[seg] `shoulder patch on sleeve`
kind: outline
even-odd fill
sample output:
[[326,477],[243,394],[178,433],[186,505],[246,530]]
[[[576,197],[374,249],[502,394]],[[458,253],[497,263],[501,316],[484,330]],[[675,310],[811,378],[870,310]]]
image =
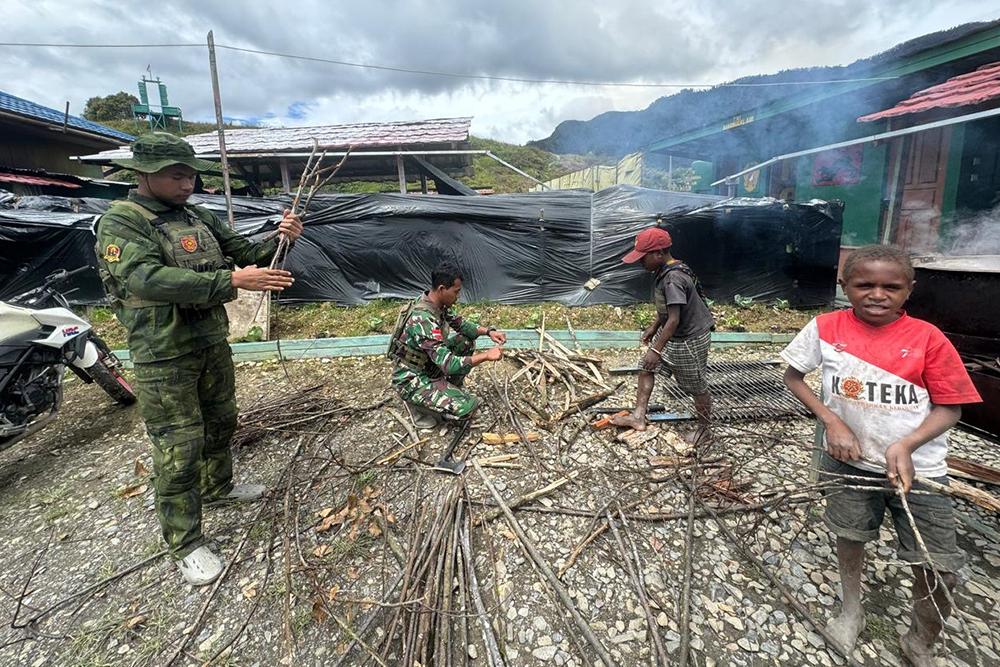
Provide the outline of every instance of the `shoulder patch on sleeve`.
[[118,245],[114,244],[109,244],[106,248],[103,258],[109,262],[116,262],[120,261],[121,257],[121,249]]

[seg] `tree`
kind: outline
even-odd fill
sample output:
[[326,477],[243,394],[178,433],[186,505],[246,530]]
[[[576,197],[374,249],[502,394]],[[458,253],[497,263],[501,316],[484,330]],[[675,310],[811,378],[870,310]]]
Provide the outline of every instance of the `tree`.
[[83,118],[97,122],[102,122],[118,120],[129,120],[133,117],[131,105],[140,103],[138,99],[132,94],[121,91],[120,92],[102,97],[93,97],[87,100],[83,114]]

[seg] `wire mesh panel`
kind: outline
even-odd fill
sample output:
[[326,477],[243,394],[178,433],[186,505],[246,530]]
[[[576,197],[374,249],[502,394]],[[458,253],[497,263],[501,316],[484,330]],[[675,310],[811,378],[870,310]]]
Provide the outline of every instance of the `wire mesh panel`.
[[[783,363],[777,361],[755,360],[725,360],[708,363],[708,381],[713,403],[712,420],[733,421],[757,419],[769,419],[793,416],[808,416],[809,412],[786,387],[782,378]],[[648,419],[655,421],[694,419],[695,407],[693,397],[679,387],[675,379],[658,375]],[[638,372],[638,368],[619,368],[611,371],[617,374]]]
[[[773,361],[741,360],[728,360],[709,363],[708,368],[709,390],[713,398],[712,419],[729,421],[809,415],[808,411],[788,389],[783,382],[783,364]],[[661,383],[664,404],[670,412],[669,404],[676,403],[689,413],[694,411],[694,399],[677,386],[676,381],[671,378],[669,382]]]

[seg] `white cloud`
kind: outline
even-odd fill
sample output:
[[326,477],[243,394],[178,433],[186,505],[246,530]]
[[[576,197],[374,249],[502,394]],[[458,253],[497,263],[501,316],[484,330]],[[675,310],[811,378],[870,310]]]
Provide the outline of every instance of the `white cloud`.
[[[957,0],[944,4],[925,0],[796,2],[695,4],[681,1],[606,0],[593,3],[517,0],[491,4],[438,0],[333,3],[327,2],[235,3],[212,0],[164,0],[155,5],[108,1],[6,0],[0,41],[99,43],[154,43],[203,42],[210,28],[219,44],[410,68],[545,79],[705,83],[800,66],[845,64],[924,33],[969,21],[992,19],[979,1]],[[674,90],[522,84],[364,70],[221,50],[218,57],[226,117],[262,119],[269,124],[296,125],[474,115],[473,133],[514,142],[543,138],[562,120],[589,118],[604,111],[638,109]],[[214,120],[207,54],[203,47],[164,49],[67,49],[0,47],[1,88],[5,91],[60,109],[68,99],[78,115],[88,97],[133,90],[147,65],[168,84],[171,100],[191,120]]]

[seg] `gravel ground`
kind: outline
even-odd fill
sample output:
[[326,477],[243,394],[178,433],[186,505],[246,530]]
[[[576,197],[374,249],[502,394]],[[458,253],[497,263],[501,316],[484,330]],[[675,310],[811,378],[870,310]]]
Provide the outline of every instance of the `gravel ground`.
[[[404,546],[413,517],[415,492],[426,498],[463,483],[474,500],[489,498],[480,478],[471,469],[459,478],[432,473],[421,462],[435,461],[449,438],[436,432],[413,458],[375,467],[369,464],[409,439],[386,408],[340,416],[316,433],[276,432],[236,452],[236,481],[261,481],[275,488],[267,503],[214,509],[207,514],[206,531],[229,560],[245,538],[246,545],[215,595],[187,586],[163,556],[148,483],[149,445],[135,408],[119,408],[96,388],[70,379],[64,411],[48,429],[0,454],[0,534],[5,566],[0,573],[0,600],[11,621],[0,636],[0,665],[160,665],[188,640],[175,664],[270,665],[334,665],[374,601],[394,602],[384,589],[399,570],[373,517],[381,513]],[[574,416],[563,429],[541,430],[534,460],[523,445],[476,446],[476,456],[520,452],[514,468],[487,468],[487,474],[506,499],[543,486],[574,470],[574,482],[516,512],[518,520],[552,569],[559,569],[595,521],[566,513],[637,503],[636,513],[684,513],[688,495],[677,481],[656,482],[648,457],[665,453],[674,436],[664,427],[655,440],[633,445],[616,440],[614,432],[585,430],[569,445],[559,440],[584,422]],[[743,559],[712,519],[696,520],[692,586],[691,643],[697,665],[828,665],[844,663],[784,600],[756,565]],[[619,665],[654,665],[652,633],[658,633],[674,661],[681,639],[678,624],[686,519],[630,520],[656,625],[650,628],[613,536],[605,534],[587,546],[562,580],[578,610]],[[493,626],[509,665],[595,665],[596,655],[583,643],[562,607],[554,604],[506,522],[499,518],[474,534],[476,568]],[[803,503],[770,506],[767,512],[733,512],[722,519],[823,625],[840,605],[834,540],[820,519],[823,506],[814,493]],[[768,489],[808,487],[812,422],[799,418],[720,427],[717,448],[732,462],[734,479],[750,482],[744,498],[755,504]],[[237,368],[241,405],[315,382],[326,382],[330,398],[346,406],[370,405],[386,396],[387,363],[380,358],[244,363]],[[902,665],[897,636],[906,630],[912,595],[909,568],[896,562],[893,530],[887,523],[870,549],[864,580],[869,617],[854,657],[865,665]],[[1000,638],[991,633],[998,621],[1000,545],[959,522],[959,539],[970,558],[955,596],[983,665],[1000,665]],[[488,400],[471,432],[473,441],[484,430],[512,432],[484,366],[470,376],[471,390]],[[975,665],[974,655],[958,619],[951,619],[939,660],[940,665]],[[956,431],[952,452],[989,465],[1000,466],[994,444]],[[144,560],[143,567],[93,591],[72,598],[35,622],[28,622],[56,603]],[[775,348],[736,348],[712,353],[732,358],[774,358]],[[998,517],[959,501],[961,514],[995,531]],[[472,665],[487,665],[482,638],[476,632],[466,652]],[[601,352],[608,368],[635,362],[636,351]],[[378,646],[387,628],[381,615],[363,638]],[[635,382],[631,377],[616,402],[630,404]],[[323,520],[344,510],[346,520],[322,531]],[[288,465],[303,438],[310,438],[288,477]],[[342,664],[361,664],[365,653],[355,649]],[[291,479],[292,508],[283,502]],[[386,664],[399,664],[399,656],[390,651]],[[190,628],[207,603],[202,623]]]

